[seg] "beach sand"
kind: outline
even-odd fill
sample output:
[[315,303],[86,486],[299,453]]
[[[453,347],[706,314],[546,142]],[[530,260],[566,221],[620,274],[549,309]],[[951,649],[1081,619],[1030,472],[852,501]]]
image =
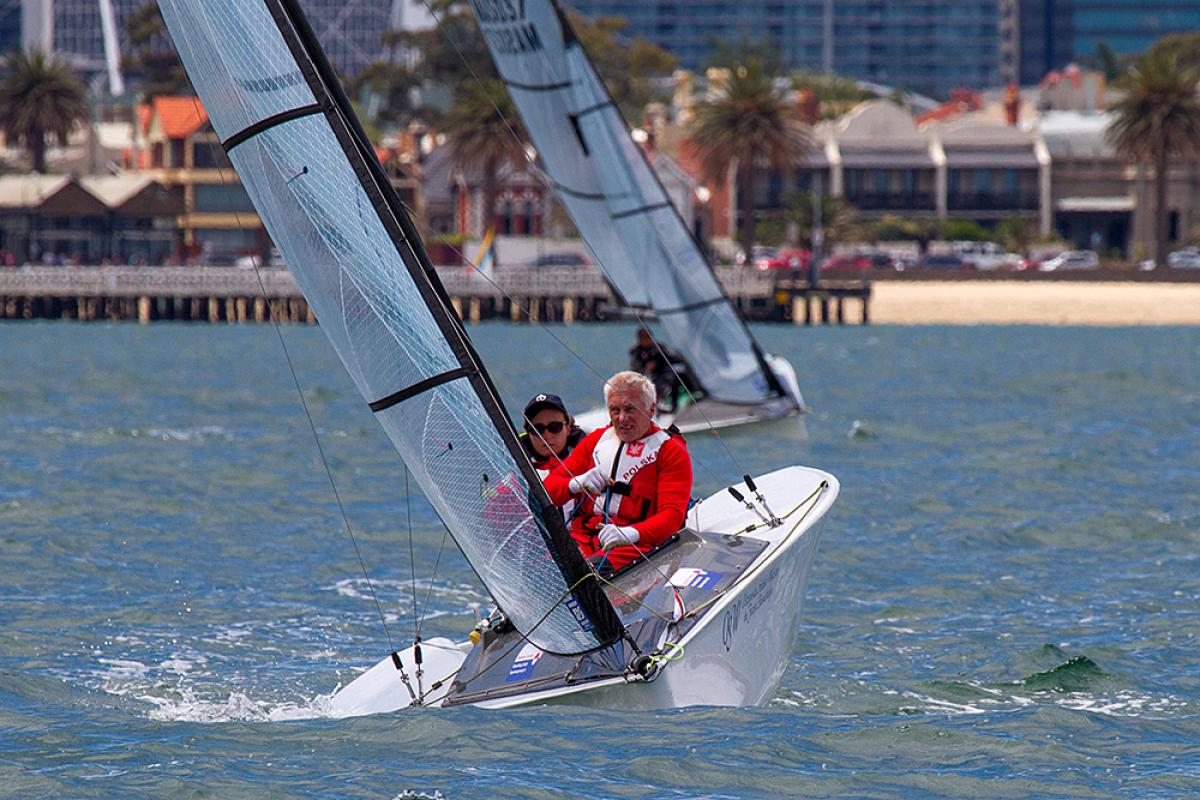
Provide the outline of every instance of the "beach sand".
[[[878,281],[873,284],[870,306],[871,322],[879,324],[1012,324],[1116,326],[1131,325],[1200,325],[1200,284],[1136,283],[1093,283],[1070,281],[1007,282],[1003,281],[923,282]],[[859,303],[846,302],[847,321],[859,322]]]

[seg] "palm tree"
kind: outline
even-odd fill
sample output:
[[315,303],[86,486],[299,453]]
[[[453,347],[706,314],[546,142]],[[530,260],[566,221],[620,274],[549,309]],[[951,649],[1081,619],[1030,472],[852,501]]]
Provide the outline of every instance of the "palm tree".
[[0,84],[0,126],[10,140],[21,143],[29,150],[34,172],[46,172],[46,140],[48,135],[65,144],[69,134],[76,124],[89,120],[90,110],[86,97],[87,90],[83,83],[63,61],[39,51],[12,53],[7,60],[7,75]]
[[789,169],[803,160],[811,145],[811,137],[807,129],[799,123],[793,106],[760,59],[751,58],[730,71],[729,80],[716,98],[696,105],[688,133],[709,179],[718,182],[736,165],[738,204],[746,221],[740,230],[743,249],[749,259],[754,244],[757,215],[754,202],[758,167],[764,164],[779,169]]
[[1200,95],[1196,92],[1200,81],[1200,69],[1183,61],[1178,51],[1171,48],[1152,48],[1134,62],[1118,85],[1126,92],[1124,97],[1112,107],[1116,115],[1106,132],[1106,137],[1119,154],[1131,161],[1151,163],[1154,173],[1155,259],[1162,264],[1167,253],[1168,242],[1167,188],[1171,158],[1194,158],[1200,151]]
[[509,163],[520,163],[525,159],[524,144],[525,138],[514,106],[502,82],[496,79],[486,78],[461,85],[458,97],[443,119],[442,128],[449,140],[453,160],[460,169],[480,167],[483,173],[483,229],[488,228],[494,216],[497,191],[497,176],[500,169]]

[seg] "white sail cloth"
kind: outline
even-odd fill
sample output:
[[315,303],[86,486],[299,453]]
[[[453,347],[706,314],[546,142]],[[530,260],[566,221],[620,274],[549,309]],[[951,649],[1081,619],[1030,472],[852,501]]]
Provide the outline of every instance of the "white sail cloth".
[[746,326],[722,290],[706,260],[642,153],[632,140],[625,123],[557,6],[550,0],[525,0],[519,4],[473,0],[472,4],[488,46],[545,167],[575,223],[609,280],[628,305],[653,308],[664,330],[664,339],[684,356],[709,398],[732,403],[758,403],[778,395]]
[[388,208],[336,105],[323,96],[321,79],[305,52],[283,2],[276,0],[160,0],[160,8],[191,80],[250,197],[361,394],[373,404],[382,426],[486,587],[517,628],[546,651],[580,653],[603,644],[593,620],[578,601],[576,580],[531,504],[530,470],[519,466],[471,376],[479,373],[447,339],[447,320],[413,253],[420,242],[404,241]]

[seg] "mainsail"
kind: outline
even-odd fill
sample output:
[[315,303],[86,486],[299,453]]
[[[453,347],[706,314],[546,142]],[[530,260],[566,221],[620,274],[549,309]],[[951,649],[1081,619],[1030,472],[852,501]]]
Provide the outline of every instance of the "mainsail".
[[346,369],[482,582],[518,630],[543,650],[563,654],[590,651],[614,641],[623,630],[612,606],[597,585],[524,454],[490,382],[453,311],[411,223],[389,183],[295,0],[158,0],[185,67],[240,178]]
[[486,42],[544,165],[570,215],[615,289],[630,306],[652,308],[664,329],[666,341],[683,354],[708,398],[725,402],[753,404],[785,394],[735,307],[724,293],[709,264],[638,146],[632,141],[623,118],[554,0],[524,0],[515,3],[471,0]]

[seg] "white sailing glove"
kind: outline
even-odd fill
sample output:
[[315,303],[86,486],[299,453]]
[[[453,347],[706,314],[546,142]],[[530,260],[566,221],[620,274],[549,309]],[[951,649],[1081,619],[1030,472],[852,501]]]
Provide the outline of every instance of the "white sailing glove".
[[598,495],[602,493],[608,484],[608,479],[603,470],[597,466],[586,472],[571,479],[568,485],[571,494],[577,494],[584,490],[593,495]]
[[601,548],[605,550],[618,546],[627,545],[632,545],[638,542],[641,534],[632,526],[619,526],[611,524],[606,524],[601,529],[598,535]]

